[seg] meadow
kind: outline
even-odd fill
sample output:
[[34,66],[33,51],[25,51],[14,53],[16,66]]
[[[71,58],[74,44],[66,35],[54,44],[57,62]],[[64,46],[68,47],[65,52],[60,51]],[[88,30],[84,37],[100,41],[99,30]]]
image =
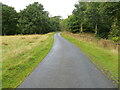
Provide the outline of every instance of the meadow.
[[40,62],[47,54],[50,50],[52,46],[54,41],[53,37],[54,33],[47,33],[49,34],[39,35],[21,35],[5,36],[1,36],[2,38],[2,43],[0,47],[2,47],[2,79],[2,87],[5,88],[15,88],[20,85],[25,78],[29,75]]
[[[82,50],[95,65],[110,79],[113,80],[113,81],[117,86],[118,82],[118,47],[120,47],[113,42],[108,40],[101,39],[101,40],[96,39],[93,34],[84,33],[80,34],[73,34],[69,32],[64,32],[60,34],[62,35],[62,36],[69,41],[74,44]],[[109,43],[109,44],[107,43],[108,41]]]

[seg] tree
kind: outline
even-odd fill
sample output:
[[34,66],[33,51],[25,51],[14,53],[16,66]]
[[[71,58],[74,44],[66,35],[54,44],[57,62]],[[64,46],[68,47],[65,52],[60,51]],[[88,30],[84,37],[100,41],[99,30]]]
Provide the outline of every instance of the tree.
[[50,24],[49,26],[50,20],[50,19],[48,15],[49,15],[48,12],[44,11],[43,5],[38,3],[39,2],[35,2],[35,3],[28,5],[26,9],[25,9],[19,13],[18,27],[20,28],[20,33],[25,34],[32,34],[36,33],[38,34],[42,34],[46,33],[50,31],[49,28],[50,30]]
[[80,31],[82,34],[84,25],[85,21],[84,23],[85,19],[84,17],[85,17],[86,3],[84,2],[80,2],[80,0],[78,4],[75,4],[75,8],[73,12],[74,16],[75,16],[77,21],[79,24],[78,24],[80,27]]
[[75,4],[75,9],[73,11],[72,15],[69,16],[67,20],[66,18],[68,24],[67,25],[69,29],[68,31],[70,31],[76,33],[77,29],[78,30],[81,32],[90,32],[95,33],[95,35],[101,38],[105,38],[108,39],[108,37],[120,37],[120,29],[119,31],[120,27],[120,2],[113,3],[107,2],[80,2],[80,0],[78,4]]
[[60,24],[61,18],[60,16],[50,17],[49,16],[49,12],[45,11],[42,4],[37,3],[39,2],[34,2],[34,3],[29,5],[23,10],[21,10],[18,14],[14,9],[14,8],[8,6],[3,4],[2,7],[3,11],[2,15],[3,13],[3,24],[2,31],[3,29],[3,34],[11,35],[18,34],[42,34],[55,31],[59,31],[60,29]]
[[61,20],[61,16],[55,16],[50,18],[51,22],[51,27],[52,31],[60,31],[61,30],[60,27],[61,29],[60,24]]
[[[110,35],[109,36],[111,37],[109,38],[120,37],[120,2],[115,2],[113,3],[105,3],[104,5],[104,9],[103,10],[107,16],[109,16],[112,23],[111,24]],[[120,38],[117,38],[119,39],[120,39]]]
[[68,31],[73,32],[71,33],[76,33],[80,31],[79,27],[80,29],[79,24],[77,20],[77,19],[74,14],[69,16],[67,21],[68,21],[67,25],[68,27]]
[[16,34],[17,30],[17,25],[18,15],[16,11],[15,12],[14,8],[4,4],[2,4],[2,34],[5,35],[11,35]]
[[69,29],[67,25],[68,23],[68,18],[66,19],[62,19],[60,23],[60,27],[61,31],[66,31],[67,30],[68,32]]
[[[98,34],[98,27],[100,19],[99,8],[99,3],[93,3],[89,2],[91,3],[87,3],[87,7],[85,13],[85,24],[86,22],[89,28],[90,30],[91,28],[91,32],[95,32],[95,34]],[[88,22],[89,22],[89,23],[88,24]]]

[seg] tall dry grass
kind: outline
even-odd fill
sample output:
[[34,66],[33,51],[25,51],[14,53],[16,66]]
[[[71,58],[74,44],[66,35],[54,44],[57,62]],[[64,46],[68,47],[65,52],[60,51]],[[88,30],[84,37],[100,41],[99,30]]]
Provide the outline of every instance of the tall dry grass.
[[[42,42],[48,38],[48,34],[44,34],[46,35],[21,35],[7,36],[1,36],[0,38],[2,38],[2,43],[0,45],[1,48],[0,49],[2,56],[2,62],[7,63],[12,61],[8,61],[12,58],[19,58],[19,56],[26,54],[28,52],[33,48],[40,44],[40,42]],[[14,62],[8,65],[11,66],[12,64],[18,62],[14,60],[11,60]],[[4,69],[3,72],[5,71]]]
[[89,33],[79,33],[75,34],[68,32],[62,32],[70,36],[74,36],[76,38],[89,43],[92,44],[93,44],[99,47],[107,50],[111,52],[116,53],[118,54],[118,50],[119,44],[120,42],[115,42],[110,40],[102,39],[98,39],[93,35],[95,34]]

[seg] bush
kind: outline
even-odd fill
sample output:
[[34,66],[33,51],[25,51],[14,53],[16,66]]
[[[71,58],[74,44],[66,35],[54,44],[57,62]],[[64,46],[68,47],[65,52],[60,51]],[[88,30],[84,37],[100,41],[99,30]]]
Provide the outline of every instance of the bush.
[[112,40],[115,42],[120,41],[120,37],[112,37]]

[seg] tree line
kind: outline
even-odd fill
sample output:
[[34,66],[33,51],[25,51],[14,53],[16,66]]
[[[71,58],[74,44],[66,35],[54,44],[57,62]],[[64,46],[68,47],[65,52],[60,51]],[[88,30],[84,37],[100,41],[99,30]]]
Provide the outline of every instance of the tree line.
[[94,35],[101,38],[105,38],[108,39],[108,38],[113,40],[116,41],[120,40],[120,2],[81,2],[79,1],[76,5],[75,3],[75,8],[72,13],[72,15],[71,15],[66,19],[61,21],[62,29],[69,31],[73,33],[75,33],[90,32],[96,34]]
[[3,4],[2,5],[2,35],[7,35],[24,34],[43,34],[45,33],[59,31],[60,29],[60,24],[59,24],[61,20],[61,17],[59,16],[51,17],[49,16],[49,12],[45,11],[42,4],[37,3],[39,2],[35,2],[32,4],[28,5],[25,9],[20,11],[21,12],[16,12],[16,11],[13,7]]

